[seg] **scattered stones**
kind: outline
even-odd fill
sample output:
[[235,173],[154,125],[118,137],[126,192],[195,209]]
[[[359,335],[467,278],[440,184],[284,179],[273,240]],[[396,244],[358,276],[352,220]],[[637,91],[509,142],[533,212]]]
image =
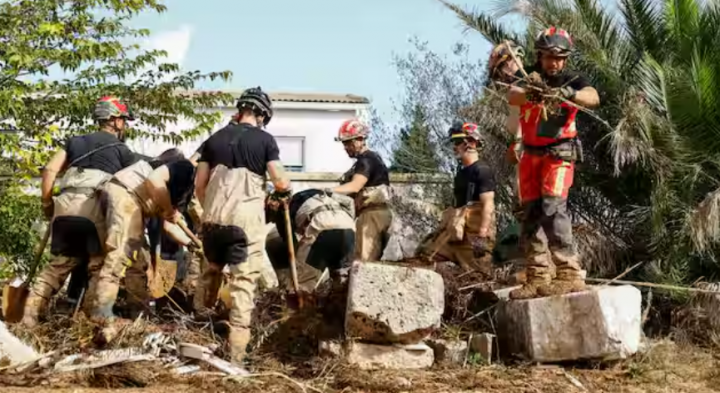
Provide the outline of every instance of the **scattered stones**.
[[40,356],[33,348],[25,344],[8,330],[6,326],[3,322],[0,322],[0,361],[1,367],[10,366],[35,360]]
[[351,338],[357,338],[376,343],[392,343],[413,344],[421,341],[440,326],[442,314],[444,310],[444,283],[442,277],[435,272],[427,269],[402,267],[376,263],[358,263],[353,264],[350,276],[346,320],[346,335]]
[[490,365],[492,361],[493,349],[493,342],[495,339],[495,335],[487,333],[480,333],[482,334],[472,335],[470,342],[470,350],[474,353],[479,354]]
[[460,365],[464,364],[466,358],[468,353],[468,344],[466,341],[458,340],[449,340],[436,339],[432,340],[428,340],[427,344],[433,349],[436,362],[440,362]]
[[319,341],[319,355],[329,357],[341,357],[343,354],[343,350],[342,343],[337,341]]
[[349,344],[346,359],[349,364],[353,365],[365,370],[392,369],[420,369],[430,367],[434,362],[434,354],[432,348],[424,344],[404,345],[378,345],[354,342]]
[[499,302],[498,313],[500,340],[504,353],[520,356],[535,362],[550,362],[585,359],[602,359],[606,360],[623,359],[637,352],[639,348],[641,333],[641,292],[633,286],[610,286],[591,288],[587,291],[559,296],[517,301]]

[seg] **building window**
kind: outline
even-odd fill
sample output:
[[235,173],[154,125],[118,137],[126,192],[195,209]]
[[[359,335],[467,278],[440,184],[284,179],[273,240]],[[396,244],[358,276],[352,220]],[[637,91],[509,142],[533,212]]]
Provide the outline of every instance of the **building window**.
[[288,136],[274,136],[280,152],[280,159],[287,171],[294,172],[302,172],[305,170],[304,153],[304,137]]

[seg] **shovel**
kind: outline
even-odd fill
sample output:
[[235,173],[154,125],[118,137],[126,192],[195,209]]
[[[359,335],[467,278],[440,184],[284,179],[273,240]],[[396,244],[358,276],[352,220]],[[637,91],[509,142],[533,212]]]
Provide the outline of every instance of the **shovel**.
[[22,282],[18,277],[11,282],[3,287],[2,296],[2,312],[4,320],[9,323],[16,323],[23,319],[25,305],[29,291],[29,283],[32,282],[41,258],[49,239],[51,232],[51,226],[49,224],[39,245],[32,265],[26,281]]
[[295,250],[293,238],[293,233],[290,218],[289,209],[289,205],[286,201],[284,208],[284,214],[286,230],[288,242],[288,246],[289,258],[291,269],[293,284],[298,303],[299,308],[302,309],[304,305],[303,298],[300,292],[298,281],[296,260],[295,255]]

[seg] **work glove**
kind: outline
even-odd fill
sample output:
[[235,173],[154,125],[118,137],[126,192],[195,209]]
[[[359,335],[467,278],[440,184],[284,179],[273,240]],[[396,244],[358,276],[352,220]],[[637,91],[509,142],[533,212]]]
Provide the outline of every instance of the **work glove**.
[[573,88],[569,86],[564,86],[564,87],[552,89],[552,93],[550,94],[554,94],[559,96],[566,100],[571,101],[575,98],[577,92],[578,91]]
[[290,199],[292,195],[292,190],[288,190],[283,192],[278,191],[274,191],[270,196],[270,200],[278,202],[282,204],[283,203],[287,203]]
[[42,207],[43,213],[46,219],[51,220],[54,214],[54,201],[55,200],[51,199],[50,200],[46,202],[42,202]]

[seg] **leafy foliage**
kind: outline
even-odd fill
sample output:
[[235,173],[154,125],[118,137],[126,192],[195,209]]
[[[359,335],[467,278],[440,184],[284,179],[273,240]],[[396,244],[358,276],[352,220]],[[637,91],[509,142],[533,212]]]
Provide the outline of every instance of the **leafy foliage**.
[[440,161],[436,144],[431,138],[430,130],[426,125],[426,118],[422,107],[417,107],[413,116],[412,123],[406,128],[401,129],[397,144],[394,149],[390,171],[402,173],[432,173],[437,171],[440,165]]
[[[580,116],[578,125],[585,147],[587,162],[579,168],[570,202],[577,221],[602,231],[607,240],[596,247],[617,249],[616,258],[626,257],[649,262],[644,270],[645,277],[659,281],[689,282],[701,275],[707,278],[717,275],[717,254],[720,237],[720,118],[717,109],[720,99],[720,50],[715,43],[720,34],[720,9],[715,3],[695,0],[664,1],[642,0],[621,0],[619,14],[602,7],[597,0],[518,0],[500,3],[494,15],[478,13],[448,4],[461,20],[487,38],[514,38],[513,33],[497,24],[487,25],[488,18],[513,14],[525,17],[529,35],[550,24],[558,25],[573,33],[576,49],[568,65],[588,75],[601,95],[601,108],[595,113],[586,111]],[[527,56],[526,61],[533,62],[534,56]]]
[[42,220],[42,212],[39,199],[35,196],[29,195],[16,185],[12,185],[8,182],[0,182],[0,240],[0,261],[6,261],[0,264],[0,279],[18,271],[26,273],[34,258],[36,248],[41,236],[35,228]]
[[[95,128],[89,116],[94,101],[103,95],[114,94],[128,100],[140,119],[129,132],[130,137],[149,137],[178,143],[185,138],[210,132],[220,119],[220,114],[200,108],[211,108],[231,99],[230,95],[219,93],[189,93],[201,81],[218,79],[227,80],[231,75],[229,71],[205,73],[198,71],[180,73],[179,65],[160,62],[167,54],[163,51],[142,51],[137,41],[149,35],[149,30],[128,28],[128,22],[139,13],[149,11],[164,12],[167,8],[157,0],[12,0],[0,3],[0,114],[0,148],[4,153],[2,158],[13,174],[27,177],[38,174],[40,166],[45,163],[52,149],[68,136],[87,132]],[[190,129],[170,132],[167,127],[180,118],[189,119],[194,125]],[[50,77],[60,73],[60,78]]]

